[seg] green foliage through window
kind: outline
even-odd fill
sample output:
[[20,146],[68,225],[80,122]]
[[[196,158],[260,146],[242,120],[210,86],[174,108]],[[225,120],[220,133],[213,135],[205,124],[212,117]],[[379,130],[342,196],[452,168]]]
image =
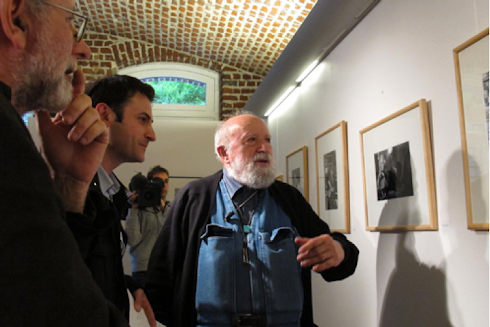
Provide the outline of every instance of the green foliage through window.
[[197,105],[206,105],[206,84],[198,81],[174,77],[153,77],[142,79],[142,81],[151,85],[155,90],[155,98],[153,103],[158,104],[174,104]]

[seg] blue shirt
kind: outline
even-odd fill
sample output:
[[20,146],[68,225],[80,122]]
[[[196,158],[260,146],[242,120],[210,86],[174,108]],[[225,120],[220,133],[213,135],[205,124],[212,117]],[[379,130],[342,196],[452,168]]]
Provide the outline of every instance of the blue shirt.
[[[289,218],[264,189],[259,191],[243,186],[225,172],[216,196],[216,202],[211,215],[211,220],[202,236],[199,254],[195,303],[196,307],[198,326],[222,325],[231,326],[236,324],[237,314],[267,315],[267,325],[288,326],[299,326],[303,303],[303,293],[301,279],[301,268],[296,259],[297,250],[293,240],[297,234]],[[249,198],[244,207],[247,213],[251,207],[247,232],[240,213],[237,217],[237,207]],[[243,253],[247,253],[246,260]]]
[[109,175],[101,165],[97,171],[97,175],[99,180],[99,187],[101,191],[108,199],[112,201],[112,197],[118,192],[121,186],[117,179],[112,172]]
[[[241,184],[241,183],[230,177],[226,169],[223,167],[223,180],[230,197],[234,203],[236,208],[240,207],[243,203],[243,208],[239,210],[241,215],[245,221],[249,221],[252,216],[254,211],[258,206],[262,200],[264,195],[265,190],[263,189],[258,190],[250,188]],[[254,195],[255,191],[258,193]]]

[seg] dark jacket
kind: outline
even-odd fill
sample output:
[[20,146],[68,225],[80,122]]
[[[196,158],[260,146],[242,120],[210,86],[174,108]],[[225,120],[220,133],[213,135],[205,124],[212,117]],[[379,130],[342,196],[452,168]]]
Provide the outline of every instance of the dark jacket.
[[[29,133],[19,115],[10,103],[10,89],[0,81],[0,218],[2,227],[0,231],[0,289],[2,293],[0,300],[0,326],[128,326],[127,322],[114,306],[104,298],[103,294],[95,282],[81,257],[75,240],[65,221],[66,217],[46,164],[36,148]],[[72,217],[84,219],[82,214],[68,213]]]
[[129,301],[126,288],[134,292],[138,287],[131,277],[125,276],[122,263],[122,249],[127,245],[127,237],[121,225],[121,220],[125,220],[129,206],[126,194],[126,189],[122,184],[118,193],[114,195],[112,202],[104,196],[100,189],[97,174],[91,184],[84,209],[86,219],[68,219],[68,223],[79,245],[80,251],[96,282],[102,290],[107,299],[111,301],[125,316],[129,321]]
[[[147,294],[158,321],[171,326],[196,326],[195,297],[198,253],[200,246],[200,237],[210,219],[210,212],[215,201],[218,186],[223,173],[220,171],[213,175],[187,184],[177,195],[170,208],[160,235],[151,254],[147,275]],[[277,181],[268,188],[271,195],[289,217],[301,236],[308,237],[314,237],[324,234],[330,234],[330,230],[327,224],[318,217],[298,190],[287,184]],[[341,280],[353,274],[357,265],[359,250],[340,233],[332,233],[332,237],[341,243],[345,252],[345,259],[338,267],[332,268],[322,273],[323,278],[328,281]],[[314,326],[312,309],[311,288],[311,276],[310,269],[303,269],[302,278],[304,293],[304,306],[301,326]]]

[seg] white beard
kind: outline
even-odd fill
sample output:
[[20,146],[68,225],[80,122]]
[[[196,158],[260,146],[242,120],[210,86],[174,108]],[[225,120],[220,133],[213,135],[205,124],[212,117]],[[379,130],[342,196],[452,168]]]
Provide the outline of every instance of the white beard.
[[[227,171],[230,176],[242,184],[254,189],[260,189],[269,187],[275,180],[275,165],[272,156],[266,153],[259,153],[249,160],[241,158],[231,163],[228,168]],[[267,167],[255,166],[255,161],[260,159],[268,159],[271,165]]]

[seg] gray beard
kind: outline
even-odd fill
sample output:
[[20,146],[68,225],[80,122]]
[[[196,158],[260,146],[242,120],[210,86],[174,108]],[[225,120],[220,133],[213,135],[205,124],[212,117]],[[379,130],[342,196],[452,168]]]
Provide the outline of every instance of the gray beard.
[[271,165],[268,167],[256,167],[253,162],[265,154],[257,154],[252,160],[246,161],[240,160],[236,162],[231,163],[227,170],[229,176],[236,180],[242,184],[251,188],[255,189],[259,189],[266,188],[273,184],[275,180],[275,165],[273,161],[271,156],[266,155],[270,161]]
[[46,79],[42,80],[38,78],[29,78],[22,83],[15,91],[13,102],[18,109],[24,112],[43,109],[52,112],[58,112],[64,109],[71,101],[72,96],[71,91],[71,85],[66,85],[67,80],[63,78],[62,80],[50,80]]
[[43,109],[52,112],[58,112],[67,107],[72,100],[72,88],[71,83],[64,74],[58,77],[53,74],[53,66],[55,68],[59,59],[50,55],[53,49],[48,49],[46,45],[50,43],[46,40],[46,35],[38,34],[38,39],[34,45],[32,50],[21,57],[16,65],[17,68],[14,74],[16,80],[14,82],[15,88],[12,93],[12,102],[19,112],[22,114],[28,111]]

